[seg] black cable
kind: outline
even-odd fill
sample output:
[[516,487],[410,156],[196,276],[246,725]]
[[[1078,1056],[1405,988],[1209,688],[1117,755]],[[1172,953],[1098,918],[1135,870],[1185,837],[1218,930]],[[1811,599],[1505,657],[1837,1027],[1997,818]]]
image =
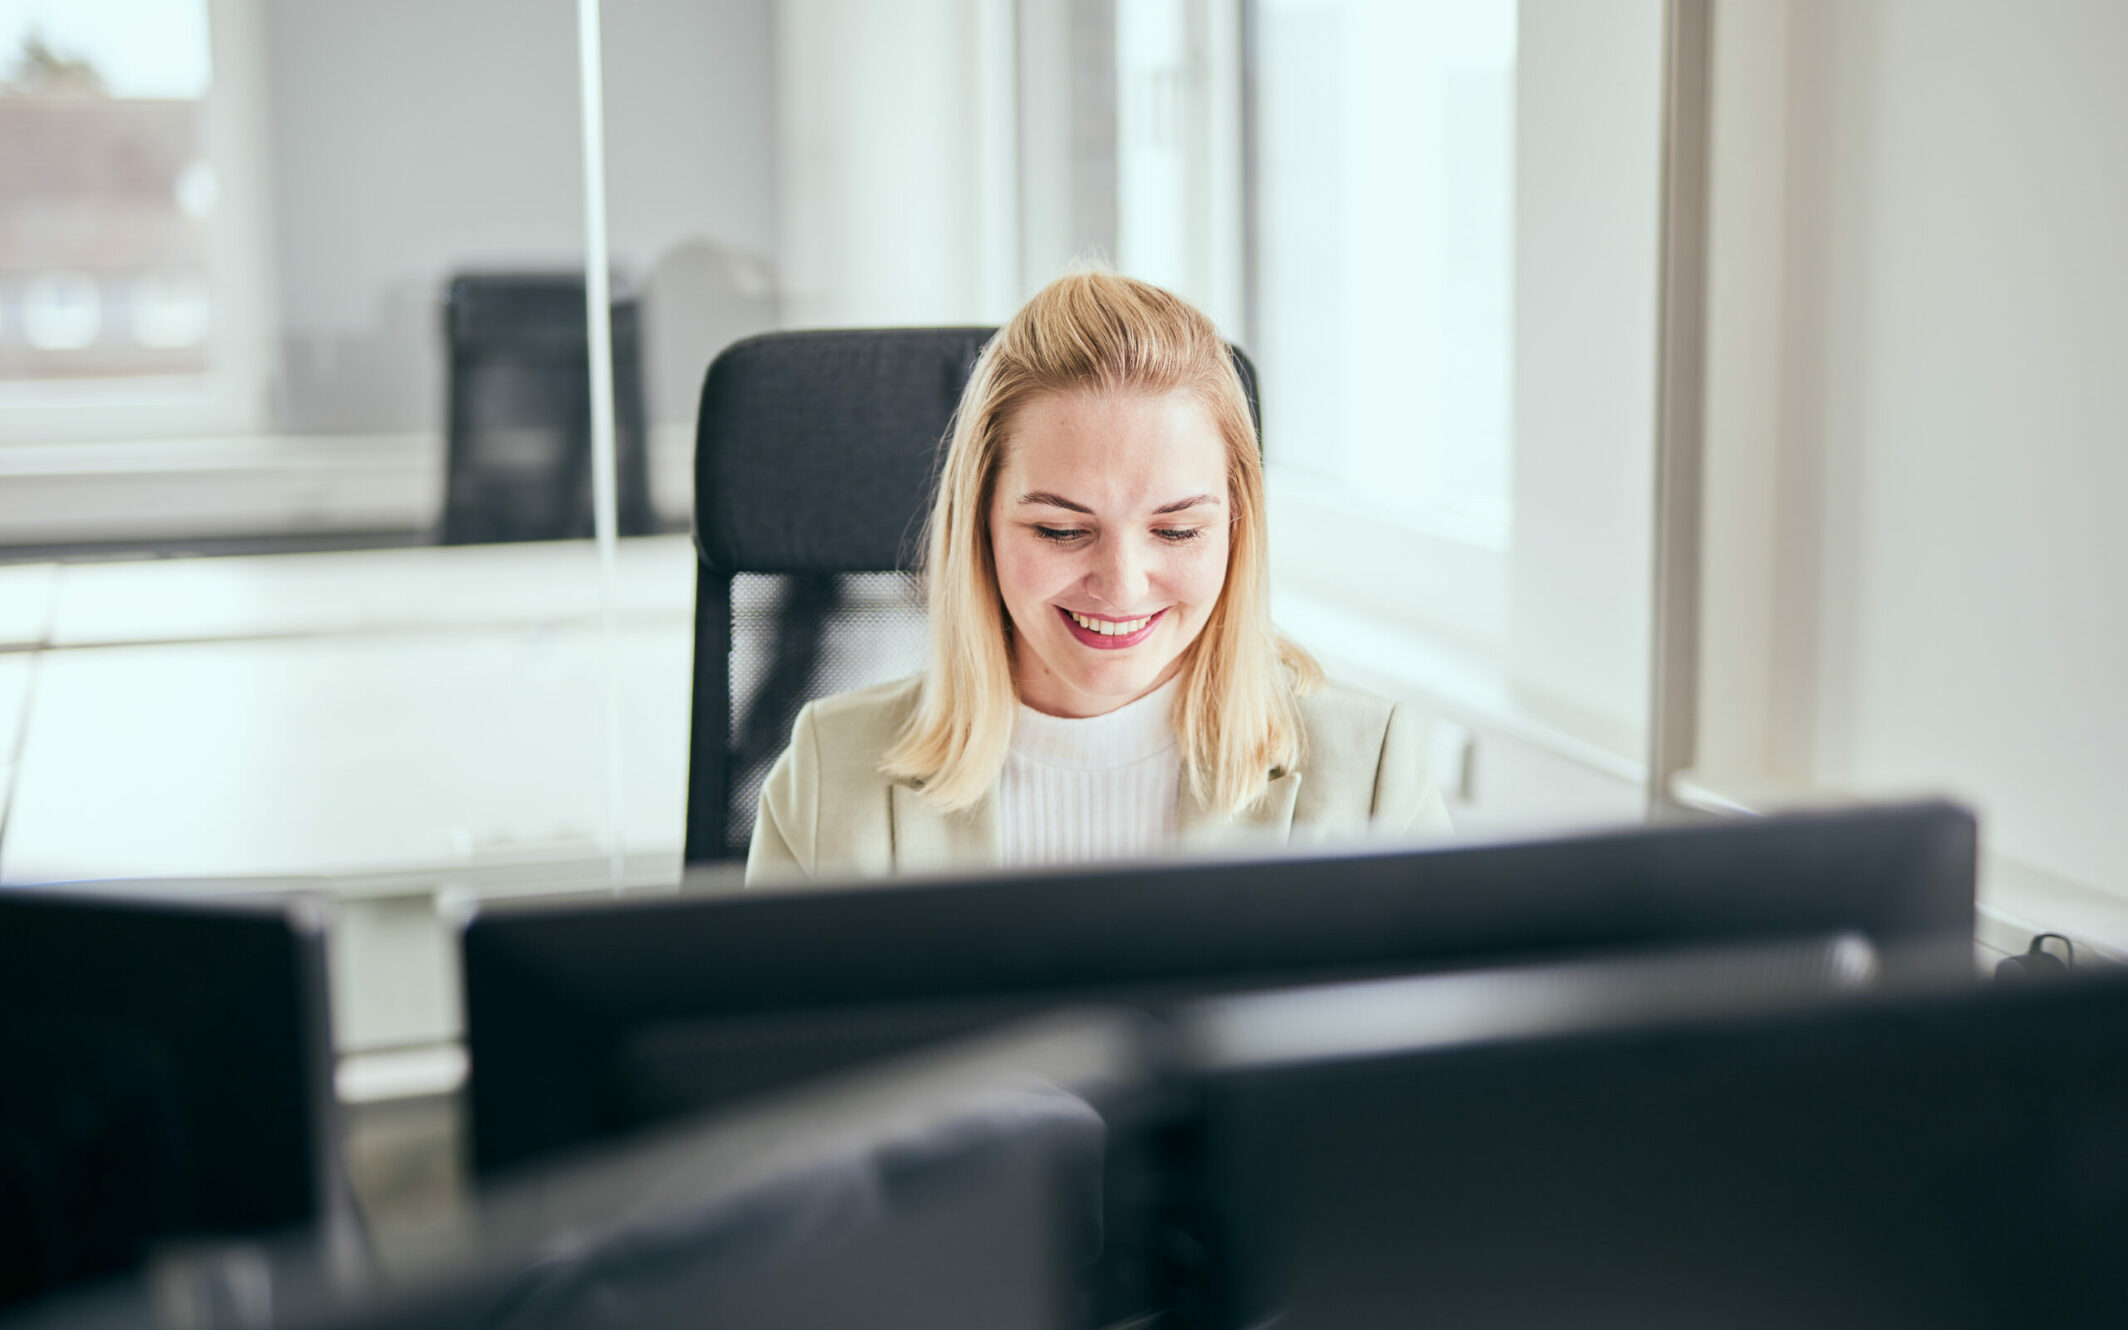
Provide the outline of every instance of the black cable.
[[[2072,940],[2061,933],[2045,932],[2034,936],[2027,950],[2023,954],[2006,957],[1997,964],[1994,975],[1998,981],[2021,982],[2065,977],[2075,965],[2075,948]],[[2046,950],[2045,944],[2048,939],[2060,940],[2067,953],[2066,959]]]

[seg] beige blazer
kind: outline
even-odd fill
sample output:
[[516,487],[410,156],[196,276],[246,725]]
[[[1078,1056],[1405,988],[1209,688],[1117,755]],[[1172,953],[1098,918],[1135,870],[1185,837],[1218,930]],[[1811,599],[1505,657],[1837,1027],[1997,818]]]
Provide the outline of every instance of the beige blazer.
[[[993,868],[1003,861],[995,792],[965,813],[943,813],[921,798],[915,786],[879,772],[885,754],[918,702],[920,675],[814,701],[799,712],[790,745],[776,761],[763,786],[746,869],[747,885]],[[1180,839],[1185,848],[1234,840],[1313,845],[1372,834],[1413,835],[1449,830],[1446,808],[1426,768],[1420,724],[1407,708],[1359,690],[1331,684],[1302,701],[1305,751],[1298,769],[1266,775],[1266,796],[1235,822],[1224,819],[1195,803],[1185,786],[1178,809]]]

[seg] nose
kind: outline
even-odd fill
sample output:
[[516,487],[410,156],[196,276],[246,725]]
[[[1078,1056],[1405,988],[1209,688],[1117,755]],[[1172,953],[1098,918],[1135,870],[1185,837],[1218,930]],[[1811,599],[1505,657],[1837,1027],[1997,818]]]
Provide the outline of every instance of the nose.
[[1149,585],[1149,563],[1144,553],[1129,539],[1108,539],[1099,542],[1093,553],[1087,576],[1087,593],[1107,609],[1120,612],[1143,608]]

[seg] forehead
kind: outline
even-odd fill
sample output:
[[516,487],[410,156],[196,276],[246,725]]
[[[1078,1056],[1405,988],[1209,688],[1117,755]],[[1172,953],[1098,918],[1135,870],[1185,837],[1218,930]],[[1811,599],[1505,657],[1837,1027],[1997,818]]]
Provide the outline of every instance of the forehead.
[[1208,407],[1190,394],[1050,393],[1035,397],[1020,409],[1007,431],[999,490],[1048,489],[1093,506],[1128,505],[1143,500],[1161,504],[1190,493],[1225,492],[1226,447]]

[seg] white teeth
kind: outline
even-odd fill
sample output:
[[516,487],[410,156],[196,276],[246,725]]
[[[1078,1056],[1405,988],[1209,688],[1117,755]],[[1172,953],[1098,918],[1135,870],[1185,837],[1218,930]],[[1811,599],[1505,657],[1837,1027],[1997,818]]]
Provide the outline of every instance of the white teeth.
[[1151,622],[1151,616],[1122,622],[1116,622],[1097,620],[1072,612],[1071,617],[1081,626],[1091,631],[1105,635],[1128,635],[1141,629]]

